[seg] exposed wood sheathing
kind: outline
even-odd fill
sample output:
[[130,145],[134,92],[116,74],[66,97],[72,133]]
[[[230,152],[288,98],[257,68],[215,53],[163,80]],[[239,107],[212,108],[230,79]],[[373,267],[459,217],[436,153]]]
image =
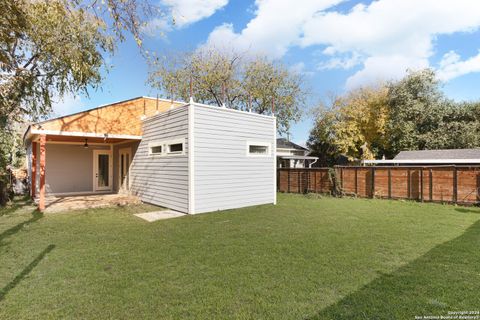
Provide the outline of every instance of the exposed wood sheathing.
[[[163,112],[169,110],[172,105],[170,101],[141,97],[125,101],[120,102],[97,108],[74,114],[50,120],[33,125],[35,129],[69,132],[83,132],[103,134],[116,134],[142,136],[142,117],[154,116],[158,112]],[[174,102],[175,108],[183,104]]]

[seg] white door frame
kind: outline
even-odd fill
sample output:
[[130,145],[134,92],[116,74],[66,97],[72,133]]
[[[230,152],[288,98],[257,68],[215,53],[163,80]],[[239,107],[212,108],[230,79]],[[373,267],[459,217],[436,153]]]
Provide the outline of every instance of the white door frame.
[[[113,167],[112,154],[111,150],[93,150],[93,191],[112,191],[113,189],[112,185],[113,181]],[[108,187],[98,187],[98,155],[108,155],[109,169],[108,183]]]
[[[118,151],[118,189],[119,191],[124,190],[129,190],[131,185],[130,180],[130,173],[129,169],[131,165],[132,161],[132,149],[131,147],[127,147],[125,148],[120,148]],[[122,188],[123,181],[123,177],[121,176],[122,168],[121,157],[122,153],[127,154],[128,152],[129,158],[129,168],[127,168],[127,179],[128,183],[127,188]]]

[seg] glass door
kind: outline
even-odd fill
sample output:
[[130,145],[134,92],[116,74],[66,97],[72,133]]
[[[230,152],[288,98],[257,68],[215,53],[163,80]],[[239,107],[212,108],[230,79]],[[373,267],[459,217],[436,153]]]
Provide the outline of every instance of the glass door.
[[119,182],[120,180],[119,189],[124,191],[129,189],[129,171],[131,160],[131,149],[129,148],[123,148],[119,150]]
[[99,191],[112,190],[112,170],[111,155],[110,151],[94,150],[94,190]]

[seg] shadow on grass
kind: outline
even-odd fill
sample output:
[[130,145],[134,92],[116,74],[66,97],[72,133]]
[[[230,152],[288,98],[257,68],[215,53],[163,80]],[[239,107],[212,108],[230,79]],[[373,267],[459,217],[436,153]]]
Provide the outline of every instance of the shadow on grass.
[[0,206],[0,217],[6,215],[8,215],[14,212],[23,207],[32,205],[34,204],[32,200],[29,196],[17,196],[10,202],[5,206],[3,207]]
[[4,287],[0,290],[0,301],[2,301],[8,293],[9,291],[13,289],[32,271],[48,253],[52,251],[55,247],[55,245],[50,244],[52,245],[47,246],[36,258],[27,266],[11,281]]
[[458,212],[465,213],[473,213],[480,214],[480,210],[479,208],[475,209],[463,208],[456,208],[454,209]]
[[448,311],[471,311],[478,310],[480,306],[480,296],[478,292],[478,285],[480,281],[480,221],[477,221],[460,236],[452,240],[437,246],[416,260],[390,274],[384,274],[367,285],[332,305],[322,310],[316,315],[307,319],[412,319],[416,316],[433,315],[447,315]]
[[24,226],[29,224],[35,222],[43,217],[42,213],[36,210],[32,212],[32,216],[31,218],[16,225],[0,233],[0,245],[1,247],[2,243],[6,238],[15,234],[23,228]]

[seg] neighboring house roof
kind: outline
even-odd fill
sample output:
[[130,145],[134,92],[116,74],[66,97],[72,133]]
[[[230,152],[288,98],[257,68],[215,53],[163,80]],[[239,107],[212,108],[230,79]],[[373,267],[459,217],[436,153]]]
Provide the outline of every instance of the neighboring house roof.
[[398,164],[396,165],[404,164],[406,165],[411,164],[446,165],[469,164],[480,164],[480,148],[476,149],[454,149],[432,150],[406,151],[401,151],[393,160],[363,160],[362,164]]
[[469,159],[476,160],[480,159],[480,148],[476,149],[454,149],[432,150],[404,151],[401,151],[393,160],[431,160],[454,159]]
[[[167,111],[172,107],[172,102],[169,100],[144,97],[135,98],[113,103],[95,108],[72,114],[32,124],[27,129],[25,133],[25,138],[32,130],[43,130],[47,132],[77,133],[106,134],[115,135],[138,136],[142,135],[142,118],[152,116],[157,113]],[[176,107],[186,104],[182,102],[174,101],[173,106]]]
[[276,146],[277,148],[286,149],[295,149],[297,150],[308,151],[308,149],[292,142],[288,140],[285,138],[277,138]]

